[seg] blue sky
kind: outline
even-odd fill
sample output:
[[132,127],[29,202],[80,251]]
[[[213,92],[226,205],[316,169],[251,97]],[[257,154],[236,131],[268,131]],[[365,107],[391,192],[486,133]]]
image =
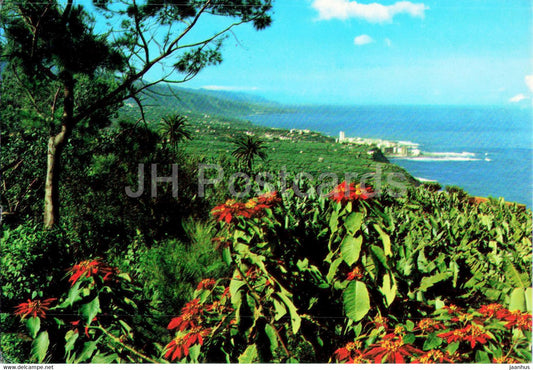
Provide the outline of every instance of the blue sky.
[[279,0],[274,3],[273,26],[259,33],[248,26],[240,26],[226,42],[223,51],[225,60],[221,65],[207,68],[184,87],[205,88],[252,92],[283,103],[362,104],[503,104],[532,105],[533,91],[532,40],[532,9],[530,0],[430,0],[419,2],[377,0],[373,1],[325,0]]

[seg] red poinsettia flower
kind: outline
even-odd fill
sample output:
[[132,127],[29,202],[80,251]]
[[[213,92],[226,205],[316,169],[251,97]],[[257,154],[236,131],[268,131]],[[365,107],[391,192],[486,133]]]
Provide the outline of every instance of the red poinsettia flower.
[[203,279],[198,285],[196,289],[197,290],[210,290],[216,285],[216,281],[214,279],[206,278],[208,279]]
[[188,356],[189,352],[189,347],[187,344],[187,338],[183,336],[176,336],[165,348],[166,351],[164,357],[168,359],[171,356],[170,360],[173,361],[176,359],[180,359],[184,356]]
[[356,190],[354,183],[348,184],[345,180],[331,191],[328,195],[328,197],[338,203],[343,203],[352,200]]
[[267,193],[261,195],[257,197],[257,203],[268,206],[271,206],[279,203],[281,200],[278,195],[279,194],[275,191]]
[[106,281],[116,273],[117,269],[109,266],[98,259],[91,260],[86,260],[74,265],[67,273],[73,275],[69,278],[69,282],[73,285],[81,278],[85,277],[89,277],[97,275],[103,276],[103,280]]
[[41,318],[46,318],[46,311],[50,309],[51,303],[58,299],[54,298],[50,298],[43,301],[37,299],[33,301],[29,299],[26,303],[22,303],[16,306],[15,316],[16,315],[20,316],[23,319],[29,316],[35,317],[39,316]]
[[409,344],[405,344],[402,337],[397,338],[394,334],[387,334],[382,340],[375,344],[371,345],[369,350],[365,353],[365,357],[374,361],[376,364],[384,362],[391,363],[406,363],[406,359],[410,358],[417,354],[421,354],[424,353]]
[[364,188],[359,184],[357,184],[355,189],[355,193],[353,199],[368,199],[374,196],[374,193],[371,187],[364,187]]
[[484,305],[479,308],[478,311],[481,314],[485,317],[488,318],[494,317],[498,311],[499,311],[503,308],[501,304],[495,303],[491,303],[493,304]]
[[339,362],[348,363],[368,363],[368,361],[364,358],[364,354],[360,350],[361,346],[361,342],[355,341],[357,342],[351,342],[347,343],[345,347],[337,349],[334,353],[336,357]]
[[425,333],[433,332],[433,331],[445,329],[445,326],[441,323],[437,321],[430,318],[425,318],[420,320],[418,324],[415,328],[415,330],[420,330]]
[[455,304],[451,304],[448,306],[444,306],[443,309],[446,309],[448,312],[448,314],[457,314],[461,313],[462,309],[456,305]]
[[209,335],[211,330],[208,328],[203,328],[199,326],[195,326],[190,329],[190,330],[185,336],[187,347],[189,347],[197,343],[201,345],[203,344],[203,341],[205,337]]
[[526,313],[522,313],[522,312],[518,310],[514,311],[508,311],[507,309],[505,315],[500,315],[503,320],[508,321],[505,325],[506,328],[509,329],[516,327],[522,330],[532,330],[532,318],[531,314]]
[[444,353],[440,350],[432,349],[424,354],[416,360],[415,360],[411,363],[426,364],[431,364],[442,363],[446,362],[449,363],[453,363],[454,361]]
[[363,273],[360,267],[356,267],[350,272],[349,272],[346,279],[350,281],[356,279],[360,279],[363,277]]
[[198,298],[189,302],[182,308],[182,312],[180,316],[172,319],[166,328],[170,330],[176,329],[180,331],[183,331],[189,327],[193,327],[199,322],[200,318],[199,316],[203,308],[203,306],[199,302]]
[[482,327],[475,325],[469,325],[463,329],[465,334],[464,339],[470,343],[473,350],[477,343],[486,344],[487,340],[491,339],[491,337]]
[[437,334],[437,336],[446,340],[448,344],[454,342],[460,341],[464,339],[466,334],[464,329],[456,329],[451,331],[444,333]]
[[232,199],[225,201],[225,203],[214,207],[211,212],[213,216],[217,217],[217,221],[223,221],[227,223],[231,222],[236,212],[240,208],[241,204]]

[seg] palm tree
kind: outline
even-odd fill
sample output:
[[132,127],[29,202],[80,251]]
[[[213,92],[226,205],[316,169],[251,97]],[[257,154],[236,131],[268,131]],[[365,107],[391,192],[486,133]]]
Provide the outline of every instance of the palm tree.
[[253,136],[249,136],[245,136],[237,137],[233,142],[237,147],[231,154],[238,160],[244,162],[247,166],[250,172],[251,172],[254,160],[258,157],[264,160],[267,156],[266,149],[268,148],[264,145],[264,141]]
[[191,140],[191,135],[185,128],[188,124],[186,117],[178,114],[174,115],[170,115],[163,118],[160,127],[160,131],[162,135],[168,142],[172,147],[178,148],[178,144],[185,139]]

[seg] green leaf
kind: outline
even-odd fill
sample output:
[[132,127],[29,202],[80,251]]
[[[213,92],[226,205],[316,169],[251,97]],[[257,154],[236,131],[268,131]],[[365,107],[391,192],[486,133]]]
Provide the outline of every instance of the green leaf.
[[100,308],[100,304],[98,296],[91,301],[81,306],[79,311],[81,315],[84,319],[87,325],[90,325],[97,314],[101,312]]
[[332,234],[336,232],[338,228],[338,213],[336,210],[331,213],[331,214],[329,222],[329,227],[331,231]]
[[238,357],[238,362],[247,364],[252,363],[256,360],[258,359],[258,357],[257,348],[255,344],[251,344],[253,345],[248,346],[244,352]]
[[75,359],[75,363],[79,363],[84,362],[90,359],[97,346],[97,342],[95,341],[88,341],[90,342],[85,342],[82,350],[80,354],[76,360]]
[[99,352],[98,351],[92,359],[91,358],[91,363],[104,364],[108,364],[112,363],[117,362],[118,358],[119,358],[118,354],[115,353],[111,354],[106,354],[108,355]]
[[374,257],[376,257],[379,262],[383,265],[383,267],[387,268],[387,261],[384,252],[380,247],[373,245],[372,247],[371,245],[371,250],[373,253]]
[[403,342],[406,344],[413,344],[415,342],[416,338],[416,336],[412,333],[408,333],[410,334],[406,334],[403,338]]
[[406,330],[409,332],[413,331],[415,326],[414,322],[410,320],[407,320],[405,324]]
[[510,311],[519,310],[523,312],[527,310],[524,289],[520,288],[515,288],[510,295],[509,308]]
[[69,358],[70,352],[74,349],[75,343],[79,335],[78,331],[70,330],[66,333],[65,338],[65,353],[67,354],[67,358]]
[[357,281],[352,281],[343,293],[343,303],[346,316],[353,321],[357,322],[364,318],[370,309],[370,301],[368,291],[366,286],[363,282]]
[[230,249],[229,247],[224,247],[222,250],[222,258],[225,263],[229,266],[231,265],[232,259]]
[[380,235],[383,244],[383,248],[385,256],[392,256],[391,245],[390,239],[389,235],[384,232],[378,224],[374,224],[374,228],[377,230]]
[[448,354],[452,355],[456,352],[459,347],[460,343],[458,340],[457,342],[453,342],[447,345],[446,350],[448,353]]
[[533,288],[529,287],[524,291],[525,297],[526,307],[526,311],[530,313],[532,312],[532,298],[533,300],[532,293],[532,289]]
[[425,342],[424,341],[423,349],[424,351],[428,351],[432,349],[434,349],[441,345],[443,341],[442,338],[438,337],[436,333],[434,332],[430,332],[432,333],[429,333]]
[[423,292],[428,291],[426,290],[430,288],[434,285],[449,278],[454,274],[450,272],[441,272],[443,273],[438,273],[432,276],[422,278],[420,285],[420,291]]
[[199,344],[198,344],[191,346],[189,349],[189,357],[191,361],[191,363],[198,363],[198,359],[201,352],[201,345]]
[[475,363],[491,363],[490,359],[486,351],[477,350],[475,354]]
[[338,268],[343,261],[343,259],[342,258],[338,258],[332,262],[329,269],[328,273],[326,277],[328,283],[331,283],[335,276],[338,269]]
[[265,329],[265,333],[269,339],[270,345],[270,350],[273,355],[275,353],[273,352],[277,349],[278,345],[278,340],[276,332],[276,329],[270,324],[266,324]]
[[41,323],[40,319],[38,316],[34,317],[32,316],[26,320],[26,326],[32,338],[35,338],[40,329]]
[[290,314],[293,333],[296,334],[299,330],[301,323],[301,318],[298,313],[296,308],[293,303],[286,295],[281,292],[276,294],[283,302],[287,308]]
[[361,229],[362,224],[364,217],[363,213],[359,212],[352,212],[347,216],[345,221],[344,224],[345,229],[346,228],[347,232],[353,235],[359,230]]
[[387,305],[387,307],[391,305],[395,298],[396,297],[397,289],[396,280],[395,282],[394,276],[387,274],[383,277],[383,284],[381,288],[380,289],[382,293],[385,297]]
[[346,263],[350,266],[358,261],[361,249],[363,239],[362,236],[354,237],[350,235],[346,235],[340,245],[341,256]]
[[229,287],[230,294],[232,305],[236,306],[240,305],[241,299],[241,297],[240,288],[244,286],[245,282],[243,280],[239,280],[234,277],[231,281]]
[[277,321],[283,317],[287,312],[285,305],[278,300],[277,299],[273,299],[273,301],[275,312],[275,321]]
[[31,356],[35,358],[38,363],[42,363],[45,359],[50,342],[48,332],[44,331],[39,334],[32,344],[31,352]]

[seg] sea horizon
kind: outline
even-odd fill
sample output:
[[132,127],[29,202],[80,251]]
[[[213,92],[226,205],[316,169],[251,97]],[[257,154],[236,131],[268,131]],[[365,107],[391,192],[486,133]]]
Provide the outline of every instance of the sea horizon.
[[[310,129],[336,138],[342,130],[346,136],[395,141],[408,141],[418,144],[423,153],[450,153],[449,158],[428,159],[418,158],[388,158],[392,162],[404,167],[413,177],[438,182],[443,186],[452,185],[459,186],[473,196],[503,198],[507,201],[516,202],[531,208],[533,203],[532,171],[532,106],[491,105],[430,105],[426,104],[412,105],[362,105],[301,104],[282,106],[288,109],[283,112],[246,116],[251,122],[265,126],[281,128]],[[461,152],[470,154],[461,157]]]

